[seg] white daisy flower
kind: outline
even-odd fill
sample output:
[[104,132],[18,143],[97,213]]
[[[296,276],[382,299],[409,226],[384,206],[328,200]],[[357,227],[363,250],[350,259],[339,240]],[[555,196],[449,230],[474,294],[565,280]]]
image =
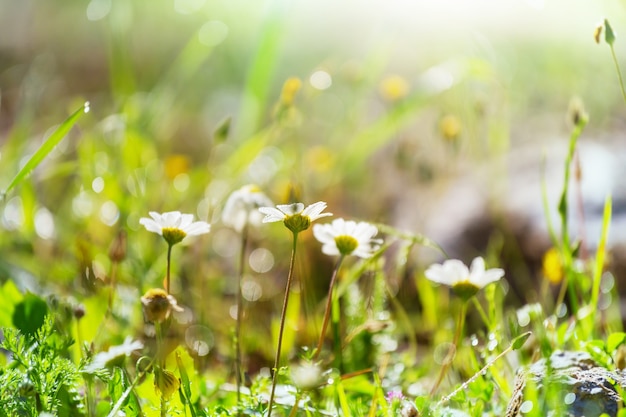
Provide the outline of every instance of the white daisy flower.
[[108,351],[99,353],[95,355],[90,363],[84,367],[84,371],[88,373],[92,373],[98,370],[123,363],[123,359],[129,356],[133,353],[141,350],[144,346],[141,341],[134,340],[130,337],[127,337],[121,345],[111,346]]
[[283,221],[286,227],[294,233],[298,233],[302,231],[307,230],[312,222],[320,218],[328,216],[332,216],[332,213],[321,213],[327,207],[327,203],[319,201],[304,208],[304,203],[296,203],[285,205],[278,205],[275,207],[262,207],[258,210],[265,215],[262,223],[276,222]]
[[502,278],[504,274],[504,270],[499,268],[485,270],[485,264],[482,257],[476,257],[472,262],[470,269],[459,260],[448,260],[441,264],[432,264],[425,272],[425,276],[431,281],[452,287],[452,290],[459,296],[465,300],[469,299],[485,286]]
[[222,213],[222,220],[224,224],[231,227],[240,233],[244,229],[246,225],[259,225],[262,221],[264,215],[256,209],[266,206],[271,206],[273,203],[261,190],[257,185],[246,185],[230,194],[227,200]]
[[377,250],[382,242],[382,240],[372,238],[378,233],[378,229],[369,223],[363,222],[347,221],[341,218],[334,220],[331,224],[317,225],[313,226],[313,233],[316,239],[322,243],[322,252],[328,255],[354,255],[363,258],[368,258],[372,256],[373,252]]
[[160,214],[156,212],[149,212],[150,218],[143,217],[138,221],[149,231],[162,235],[165,240],[171,245],[178,243],[187,237],[209,233],[211,225],[203,221],[193,221],[194,217],[192,214],[184,214],[178,211],[173,211]]

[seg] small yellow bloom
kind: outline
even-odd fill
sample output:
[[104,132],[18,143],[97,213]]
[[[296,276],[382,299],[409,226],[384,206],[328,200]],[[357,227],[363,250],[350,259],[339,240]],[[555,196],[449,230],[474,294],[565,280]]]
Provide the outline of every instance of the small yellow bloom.
[[543,255],[542,269],[544,277],[551,283],[556,285],[562,281],[563,277],[563,267],[560,255],[555,248],[551,248]]
[[296,94],[300,90],[302,83],[300,79],[296,77],[289,77],[285,82],[282,89],[281,96],[281,104],[285,106],[292,106],[294,102]]
[[184,155],[180,154],[173,154],[175,155],[168,156],[165,160],[164,167],[166,176],[170,179],[174,179],[180,174],[189,172],[190,166],[190,161],[188,157]]
[[440,120],[439,125],[439,129],[440,133],[446,140],[450,141],[454,141],[460,136],[462,128],[461,122],[456,116],[452,115],[446,115]]
[[382,96],[385,100],[393,102],[403,98],[407,96],[410,88],[408,82],[404,78],[397,75],[392,75],[382,80],[380,84],[379,90]]

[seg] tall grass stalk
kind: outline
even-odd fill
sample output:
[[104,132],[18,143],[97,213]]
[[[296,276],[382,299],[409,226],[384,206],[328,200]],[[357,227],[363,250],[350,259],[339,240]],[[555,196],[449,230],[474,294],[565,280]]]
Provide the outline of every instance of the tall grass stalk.
[[463,301],[459,310],[459,315],[457,321],[457,325],[453,341],[451,346],[445,358],[441,368],[437,379],[435,383],[431,389],[430,394],[432,396],[436,393],[438,388],[453,360],[456,355],[458,349],[459,343],[463,330],[467,308],[467,301]]
[[345,257],[344,255],[341,255],[333,271],[329,287],[323,320],[319,339],[316,350],[313,355],[313,359],[316,359],[319,355],[322,349],[325,336],[331,313],[333,301],[333,290],[338,274],[338,272]]
[[604,267],[606,252],[606,248],[608,237],[609,226],[611,218],[612,208],[612,199],[610,195],[606,197],[603,215],[602,230],[599,244],[596,253],[593,276],[592,293],[590,302],[591,312],[592,310],[590,325],[589,327],[590,331],[589,337],[592,337],[591,332],[595,327],[596,320],[599,308],[598,306],[601,280]]
[[575,315],[579,303],[576,290],[576,276],[573,265],[574,250],[571,245],[568,227],[568,215],[569,211],[568,202],[569,186],[572,162],[576,151],[577,142],[583,130],[587,123],[587,117],[578,117],[570,136],[568,151],[565,162],[564,171],[564,181],[563,188],[559,202],[558,208],[561,224],[561,235],[560,250],[563,262],[564,276],[563,285],[557,302],[555,308],[559,309],[567,290],[572,311]]
[[274,362],[272,384],[269,403],[268,406],[268,417],[271,417],[276,385],[279,372],[279,364],[280,360],[284,329],[291,285],[292,281],[297,245],[298,233],[293,231],[293,237],[292,250],[288,274],[282,309],[280,323],[277,348]]
[[[616,56],[614,48],[614,44],[616,37],[614,32],[607,18],[603,23],[605,35],[605,41],[609,46],[611,51],[612,59],[614,63],[618,77],[619,82],[623,99],[626,103],[626,92],[618,60]],[[599,43],[599,35],[597,40]]]
[[239,268],[237,292],[236,296],[237,308],[236,326],[235,335],[236,355],[235,362],[237,401],[239,407],[241,403],[242,367],[241,338],[241,327],[243,316],[243,308],[242,285],[245,263],[245,259],[248,237],[248,228],[246,224],[242,230],[241,239],[241,245],[239,263]]

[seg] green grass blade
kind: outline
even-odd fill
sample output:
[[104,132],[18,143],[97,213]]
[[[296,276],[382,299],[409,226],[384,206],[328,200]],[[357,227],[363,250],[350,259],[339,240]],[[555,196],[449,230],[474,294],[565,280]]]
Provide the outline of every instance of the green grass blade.
[[14,188],[24,180],[32,170],[36,168],[43,160],[67,134],[77,121],[82,114],[89,112],[89,102],[87,102],[71,115],[57,128],[31,157],[25,165],[19,171],[2,194],[3,198]]
[[558,242],[552,221],[551,211],[550,210],[548,200],[547,184],[546,183],[545,172],[546,158],[545,153],[542,157],[541,170],[541,186],[542,202],[544,214],[545,217],[549,235],[552,243],[555,248],[559,248]]
[[598,307],[600,288],[601,279],[605,261],[607,240],[608,240],[608,234],[612,211],[612,199],[610,195],[608,195],[605,201],[601,234],[600,239],[596,253],[594,269],[591,303],[591,307],[593,312],[593,319],[591,329],[595,328],[595,321],[598,311]]
[[271,87],[271,79],[278,61],[278,55],[280,51],[280,46],[283,39],[282,35],[285,22],[286,8],[281,2],[274,2],[267,15],[265,23],[259,38],[258,48],[253,60],[250,64],[239,117],[235,127],[236,137],[244,141],[258,129]]

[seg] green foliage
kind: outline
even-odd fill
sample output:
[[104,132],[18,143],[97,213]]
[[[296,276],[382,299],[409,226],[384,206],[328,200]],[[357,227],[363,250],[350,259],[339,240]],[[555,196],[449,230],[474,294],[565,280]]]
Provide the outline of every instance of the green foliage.
[[85,415],[83,399],[78,390],[81,377],[77,367],[66,356],[67,348],[73,341],[66,339],[57,341],[53,322],[49,314],[41,327],[28,337],[17,330],[9,327],[3,329],[4,338],[1,347],[10,353],[12,359],[0,375],[0,407],[7,416],[24,415],[38,415],[43,412],[47,412],[64,417]]

